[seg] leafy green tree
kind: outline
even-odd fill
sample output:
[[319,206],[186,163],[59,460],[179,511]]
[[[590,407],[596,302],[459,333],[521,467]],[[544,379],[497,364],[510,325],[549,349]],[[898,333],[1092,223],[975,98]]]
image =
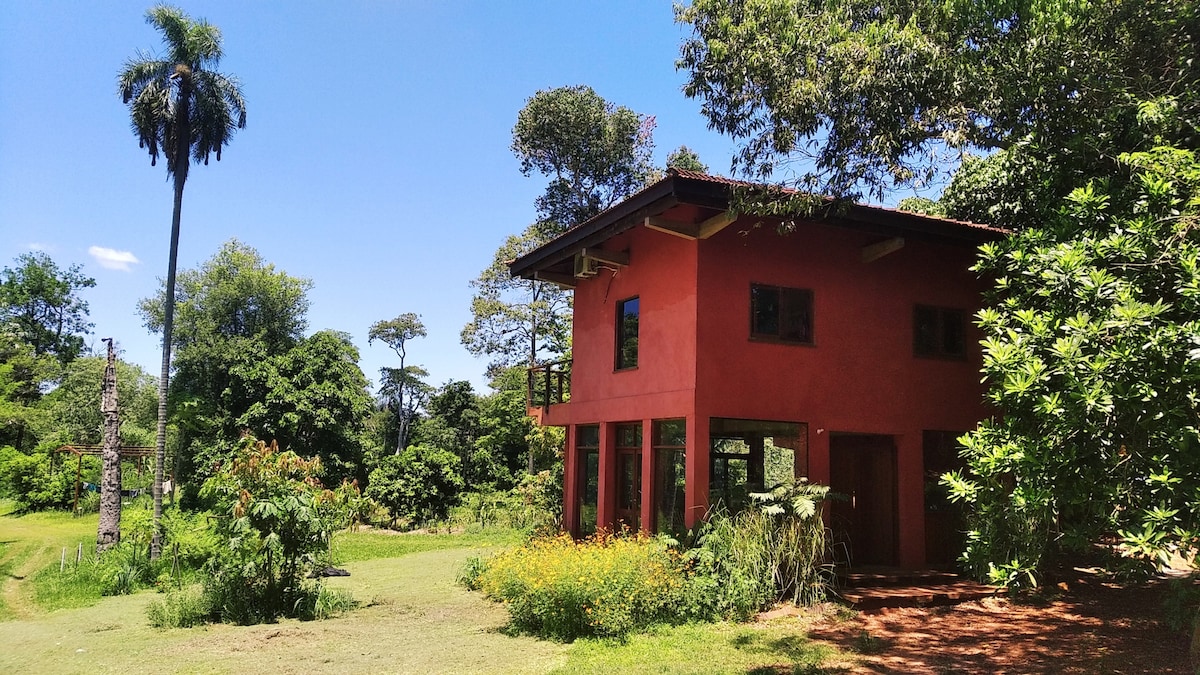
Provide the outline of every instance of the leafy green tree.
[[0,445],[10,445],[23,452],[28,452],[37,444],[39,432],[45,430],[48,416],[41,402],[44,387],[60,374],[60,366],[57,360],[49,354],[37,355],[31,345],[17,338],[10,325],[0,324]]
[[551,179],[545,191],[537,200],[538,223],[535,227],[542,236],[553,236],[613,205],[642,187],[651,169],[654,120],[608,102],[589,87],[581,85],[538,91],[518,114],[511,147],[520,161],[522,174],[539,173]]
[[412,524],[430,523],[445,519],[455,504],[464,485],[459,458],[447,450],[415,445],[406,447],[400,454],[387,457],[370,474],[365,495],[388,508],[394,518],[405,518]]
[[708,173],[708,167],[701,160],[698,154],[685,145],[684,144],[668,155],[666,163],[667,168],[676,168],[703,173]]
[[[227,459],[231,441],[247,431],[256,437],[275,441],[286,450],[322,457],[327,480],[361,475],[362,431],[370,406],[366,380],[357,364],[359,354],[345,334],[325,330],[306,338],[309,280],[291,276],[264,260],[256,250],[233,239],[197,269],[180,271],[177,297],[175,374],[171,385],[172,417],[179,429],[179,475],[183,481],[202,480]],[[149,329],[162,328],[162,294],[141,301],[139,307]]]
[[162,325],[163,351],[160,380],[156,462],[154,489],[154,532],[151,548],[152,557],[157,558],[161,549],[160,529],[163,471],[165,456],[168,390],[173,339],[176,271],[183,191],[192,160],[206,163],[215,151],[217,161],[236,129],[245,128],[246,106],[238,80],[215,71],[223,52],[220,29],[202,20],[194,21],[179,9],[168,5],[158,5],[147,11],[146,20],[161,33],[168,49],[164,58],[142,52],[127,62],[117,78],[122,101],[129,106],[132,125],[141,147],[148,150],[153,166],[161,153],[165,156],[168,175],[173,179],[174,199],[168,268],[164,296]]
[[393,408],[397,424],[397,444],[395,454],[399,454],[407,447],[410,428],[429,392],[429,386],[423,381],[429,373],[419,366],[405,364],[407,343],[418,337],[425,337],[427,332],[419,316],[413,313],[404,313],[393,319],[376,322],[370,327],[368,335],[369,343],[380,341],[392,349],[400,358],[400,368],[381,368],[381,393]]
[[319,459],[308,460],[249,437],[242,439],[231,458],[204,484],[204,493],[216,506],[216,530],[222,544],[217,555],[208,561],[204,592],[214,620],[240,624],[252,624],[272,621],[281,616],[312,618],[314,604],[320,592],[319,584],[307,579],[318,566],[329,563],[329,545],[333,532],[347,525],[357,491],[347,483],[333,491],[325,489],[318,478],[323,474]]
[[51,354],[64,364],[79,356],[84,351],[84,337],[90,333],[92,325],[88,320],[88,304],[79,297],[79,291],[96,286],[95,280],[84,275],[79,264],[62,271],[43,251],[18,255],[15,267],[7,267],[0,271],[0,323],[8,323],[21,341],[31,346],[36,355]]
[[[101,400],[100,384],[106,364],[104,358],[96,356],[78,358],[66,367],[56,388],[46,395],[43,404],[56,442],[88,444],[100,444],[103,419],[100,408]],[[116,366],[122,444],[134,446],[144,446],[153,442],[156,421],[157,381],[137,365],[118,360]]]
[[778,166],[798,158],[811,162],[799,180],[800,186],[828,194],[880,196],[893,187],[924,186],[955,165],[957,153],[970,150],[1033,157],[1053,173],[1039,178],[1052,183],[1051,205],[1081,182],[1068,177],[1078,170],[1089,176],[1118,173],[1115,157],[1121,152],[1149,149],[1148,137],[1135,121],[1143,101],[1169,101],[1178,113],[1163,142],[1193,148],[1197,142],[1200,105],[1195,48],[1199,36],[1197,3],[1165,0],[1132,3],[864,0],[813,2],[806,0],[697,0],[677,10],[677,19],[695,31],[683,46],[679,65],[690,74],[684,93],[699,100],[712,128],[744,141],[736,162],[748,175],[765,179]]
[[1125,560],[1154,565],[1177,551],[1190,551],[1200,536],[1200,265],[1200,160],[1195,152],[1165,148],[1121,157],[1134,173],[1133,187],[1116,192],[1097,181],[1076,190],[1051,224],[984,247],[978,269],[998,279],[989,307],[978,315],[986,334],[984,371],[991,385],[991,400],[1006,413],[963,438],[970,472],[947,476],[953,496],[974,506],[966,560],[976,573],[1001,583],[1027,583],[1063,554],[1090,550],[1095,542],[1115,535]]
[[511,277],[506,263],[531,251],[544,242],[536,226],[530,226],[520,235],[511,235],[494,255],[492,263],[470,285],[476,290],[471,306],[473,320],[462,329],[461,336],[462,342],[472,354],[489,356],[488,374],[495,376],[506,368],[518,365],[533,366],[541,360],[559,357],[568,351],[570,345],[571,297],[568,292],[552,283]]

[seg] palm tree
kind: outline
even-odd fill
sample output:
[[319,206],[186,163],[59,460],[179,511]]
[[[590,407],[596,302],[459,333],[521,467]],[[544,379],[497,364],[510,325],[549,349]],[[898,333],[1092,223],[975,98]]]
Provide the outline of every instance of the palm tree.
[[163,59],[141,51],[127,62],[119,75],[119,89],[123,102],[129,106],[133,130],[139,139],[139,147],[148,149],[153,166],[161,153],[165,156],[168,175],[173,178],[174,204],[164,307],[163,346],[159,393],[151,557],[157,558],[161,551],[160,526],[166,431],[166,408],[172,341],[176,272],[182,196],[191,161],[208,163],[209,155],[215,152],[217,161],[236,129],[244,128],[246,121],[245,104],[238,80],[214,71],[222,54],[220,29],[202,20],[194,21],[179,9],[160,4],[147,11],[146,21],[161,32],[168,50]]

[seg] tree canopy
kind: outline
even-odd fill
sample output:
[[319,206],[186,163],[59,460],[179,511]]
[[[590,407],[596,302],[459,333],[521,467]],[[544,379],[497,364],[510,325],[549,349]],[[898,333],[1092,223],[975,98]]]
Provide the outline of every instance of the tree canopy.
[[712,128],[743,141],[735,164],[752,177],[766,177],[789,160],[809,159],[812,167],[799,169],[800,186],[839,196],[879,195],[896,187],[924,186],[955,167],[958,152],[1027,154],[1069,177],[1047,176],[1059,199],[1080,183],[1068,174],[1105,175],[1118,172],[1117,154],[1152,147],[1144,127],[1134,123],[1145,102],[1166,102],[1178,112],[1162,140],[1192,148],[1200,138],[1200,90],[1197,86],[1198,13],[1196,3],[1161,0],[1134,3],[1112,2],[1001,0],[900,1],[896,0],[697,0],[677,10],[677,19],[695,30],[682,49],[679,65],[690,73],[685,93],[699,100]]
[[7,323],[18,339],[31,347],[36,355],[51,354],[64,364],[82,354],[85,344],[85,336],[90,333],[92,325],[88,320],[89,304],[80,297],[80,290],[95,287],[95,280],[83,274],[79,264],[62,271],[44,251],[19,254],[14,267],[5,267],[0,273],[0,323]]
[[513,131],[511,148],[521,162],[521,172],[527,176],[536,171],[551,181],[536,202],[539,229],[543,235],[552,236],[599,213],[642,187],[651,169],[654,119],[608,102],[588,86],[580,85],[538,91],[519,112]]

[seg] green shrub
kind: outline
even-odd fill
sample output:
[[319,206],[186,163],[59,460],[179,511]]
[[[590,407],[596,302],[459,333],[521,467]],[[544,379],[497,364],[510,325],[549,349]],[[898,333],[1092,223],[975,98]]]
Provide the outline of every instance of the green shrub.
[[179,628],[190,627],[206,623],[212,618],[212,608],[207,595],[200,587],[189,587],[167,594],[163,598],[152,601],[147,608],[147,616],[151,625],[158,628]]
[[680,612],[686,584],[685,566],[678,553],[661,542],[644,534],[617,537],[603,532],[578,543],[566,535],[538,538],[524,546],[501,553],[489,559],[481,573],[476,569],[463,573],[468,583],[474,583],[488,597],[505,603],[514,628],[548,638],[567,641],[586,636],[620,637],[657,623],[675,623],[686,621],[688,616]]
[[328,564],[331,533],[347,524],[358,489],[346,483],[336,491],[325,490],[317,478],[321,473],[320,459],[304,460],[291,451],[279,452],[274,442],[270,446],[250,438],[242,440],[233,460],[219,467],[205,483],[202,495],[217,505],[215,532],[220,545],[205,567],[204,589],[214,617],[225,622],[243,624],[270,622],[281,616],[304,618],[313,614],[321,591],[319,583],[307,580],[313,569]]
[[732,516],[722,511],[713,513],[701,531],[698,546],[686,554],[692,565],[688,596],[689,611],[698,615],[743,620],[779,599],[802,605],[823,601],[832,573],[821,511],[821,503],[829,497],[829,489],[800,480],[782,484],[765,493],[753,493],[749,496],[757,508],[748,508]]
[[369,476],[365,495],[389,509],[393,519],[402,518],[416,525],[445,520],[453,506],[458,502],[459,494],[464,485],[461,473],[461,462],[457,456],[445,450],[419,445],[410,446],[398,455],[385,457]]

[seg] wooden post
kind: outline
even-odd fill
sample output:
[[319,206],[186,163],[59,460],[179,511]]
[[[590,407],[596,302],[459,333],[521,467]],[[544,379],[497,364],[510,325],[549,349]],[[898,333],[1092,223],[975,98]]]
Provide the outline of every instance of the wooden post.
[[106,366],[103,379],[101,408],[104,425],[103,437],[100,511],[97,535],[97,550],[101,553],[120,541],[121,492],[122,484],[119,421],[115,350],[112,338],[104,338],[108,345]]
[[74,517],[78,517],[79,513],[78,509],[79,505],[79,501],[81,484],[81,473],[82,453],[77,453],[77,471],[73,512]]

